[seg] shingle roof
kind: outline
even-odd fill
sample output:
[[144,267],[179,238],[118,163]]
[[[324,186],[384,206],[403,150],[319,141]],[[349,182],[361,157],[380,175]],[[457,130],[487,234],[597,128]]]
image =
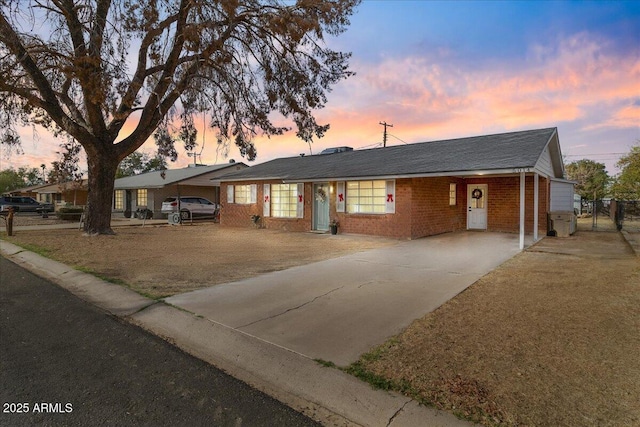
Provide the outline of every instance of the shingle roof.
[[522,168],[533,168],[553,136],[558,134],[556,128],[541,129],[410,144],[383,148],[345,152],[333,154],[275,159],[240,171],[224,175],[221,181],[278,179],[287,180],[318,180],[322,179],[419,175],[462,172],[500,170]]
[[[225,164],[206,166],[190,167],[179,169],[169,169],[162,171],[155,171],[133,176],[121,178],[115,180],[115,189],[148,188],[160,188],[172,184],[179,183],[209,173],[223,170],[227,168],[241,166],[246,167],[241,163],[227,163]],[[164,178],[161,176],[164,171]]]

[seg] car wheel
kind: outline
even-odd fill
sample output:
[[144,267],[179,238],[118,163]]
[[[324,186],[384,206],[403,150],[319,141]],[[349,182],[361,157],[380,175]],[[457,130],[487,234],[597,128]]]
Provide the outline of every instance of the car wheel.
[[182,221],[183,220],[189,220],[190,218],[190,212],[187,210],[182,210],[180,213]]

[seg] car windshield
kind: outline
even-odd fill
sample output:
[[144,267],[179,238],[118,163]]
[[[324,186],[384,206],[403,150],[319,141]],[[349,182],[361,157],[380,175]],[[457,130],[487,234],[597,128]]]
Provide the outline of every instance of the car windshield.
[[164,200],[164,203],[168,203],[176,201],[176,198],[174,197],[169,197]]

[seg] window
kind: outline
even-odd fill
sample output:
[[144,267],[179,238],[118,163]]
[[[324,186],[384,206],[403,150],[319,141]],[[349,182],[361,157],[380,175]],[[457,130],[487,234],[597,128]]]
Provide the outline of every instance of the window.
[[114,209],[119,210],[124,210],[124,191],[122,190],[117,190],[115,191],[114,200]]
[[251,204],[251,185],[235,185],[235,203],[240,204]]
[[148,203],[147,193],[147,189],[138,189],[137,192],[137,205],[140,206],[144,206],[146,207]]
[[387,182],[383,180],[378,180],[374,181],[355,181],[347,182],[346,201],[348,213],[358,213],[383,214],[387,212],[387,199],[393,200],[393,193],[387,194]]
[[257,203],[257,184],[252,184],[248,185],[227,185],[227,203],[246,204],[250,204]]
[[296,218],[298,215],[298,184],[271,184],[271,215],[274,217],[289,218]]
[[450,183],[449,186],[449,205],[451,206],[455,206],[456,204],[456,187],[457,187],[456,183]]

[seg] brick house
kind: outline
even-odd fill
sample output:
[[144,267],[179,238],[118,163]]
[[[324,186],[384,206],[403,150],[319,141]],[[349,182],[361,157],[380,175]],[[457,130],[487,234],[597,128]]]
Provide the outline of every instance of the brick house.
[[460,230],[482,230],[520,233],[522,248],[525,234],[533,234],[535,240],[546,231],[554,185],[571,189],[571,204],[573,195],[571,183],[564,180],[564,170],[557,128],[533,130],[412,144],[367,150],[339,150],[335,153],[277,159],[221,177],[221,225],[226,226],[253,226],[252,217],[260,216],[260,225],[266,228],[296,231],[327,231],[332,220],[338,221],[340,232],[376,235],[404,239],[411,239]]

